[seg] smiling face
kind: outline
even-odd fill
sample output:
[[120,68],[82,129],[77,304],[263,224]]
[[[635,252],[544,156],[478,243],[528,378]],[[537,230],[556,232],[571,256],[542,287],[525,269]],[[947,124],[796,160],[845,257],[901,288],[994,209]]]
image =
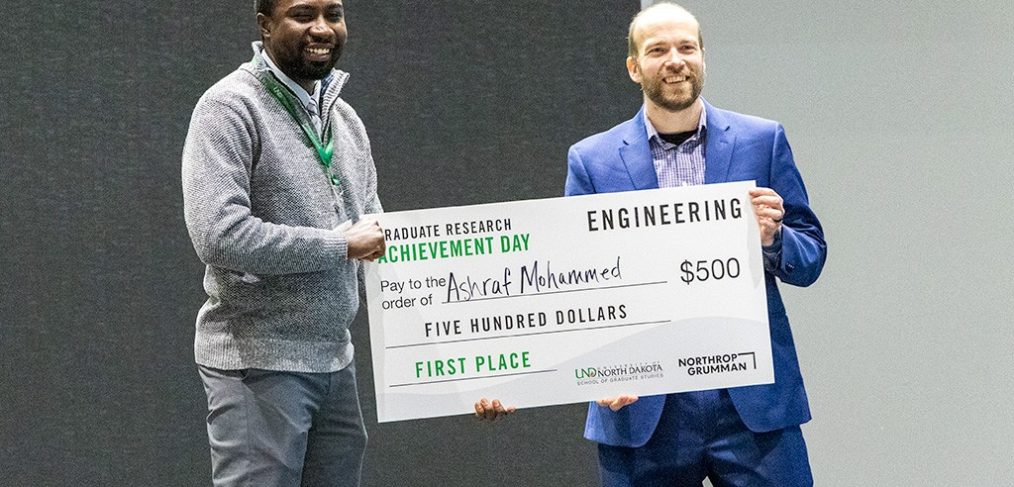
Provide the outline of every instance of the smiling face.
[[641,85],[647,103],[652,103],[660,108],[674,112],[686,109],[696,102],[703,88],[705,76],[705,67],[703,49],[700,41],[699,26],[695,18],[683,9],[666,7],[654,9],[646,15],[639,16],[631,30],[632,47],[637,51],[627,58],[627,68],[631,79]]
[[289,77],[301,84],[324,78],[331,71],[341,55],[342,49],[347,39],[347,29],[345,23],[343,6],[341,0],[279,0],[270,15],[259,13],[257,19],[265,49],[278,67]]

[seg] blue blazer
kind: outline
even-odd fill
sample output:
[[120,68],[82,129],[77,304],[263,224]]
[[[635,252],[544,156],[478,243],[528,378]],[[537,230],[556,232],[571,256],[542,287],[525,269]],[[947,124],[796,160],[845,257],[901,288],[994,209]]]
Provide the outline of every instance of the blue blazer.
[[[704,102],[707,115],[705,157],[705,183],[754,180],[758,186],[772,188],[783,198],[785,211],[781,233],[781,259],[777,270],[765,275],[775,380],[774,384],[732,388],[728,392],[739,415],[748,428],[755,432],[771,431],[805,423],[811,417],[787,316],[775,281],[806,287],[818,278],[826,258],[826,245],[820,223],[809,207],[807,195],[782,126],[775,122],[719,109]],[[569,150],[566,195],[614,192],[659,188],[646,131],[642,109],[633,119],[574,144]],[[661,415],[666,396],[647,396],[616,412],[591,402],[584,437],[597,442],[615,446],[640,447],[649,440]]]

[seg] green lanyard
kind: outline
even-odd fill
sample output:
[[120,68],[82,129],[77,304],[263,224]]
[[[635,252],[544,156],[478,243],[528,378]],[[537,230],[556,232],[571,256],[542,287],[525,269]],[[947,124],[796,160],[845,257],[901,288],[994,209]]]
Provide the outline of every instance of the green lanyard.
[[341,179],[331,171],[333,150],[333,140],[329,127],[325,134],[328,138],[326,145],[322,142],[315,129],[304,117],[300,117],[293,101],[284,88],[275,80],[273,75],[269,73],[260,78],[268,91],[272,94],[299,125],[316,150],[320,161],[333,186],[338,187]]

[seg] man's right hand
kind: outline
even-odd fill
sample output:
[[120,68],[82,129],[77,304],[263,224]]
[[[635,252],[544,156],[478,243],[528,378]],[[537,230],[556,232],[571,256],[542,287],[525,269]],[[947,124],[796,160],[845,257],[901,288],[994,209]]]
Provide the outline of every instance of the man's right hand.
[[614,397],[610,397],[598,400],[597,403],[600,407],[608,407],[615,412],[630,404],[634,403],[638,400],[638,396],[627,394],[629,395],[622,395]]
[[386,244],[383,232],[378,222],[372,219],[361,219],[343,230],[347,243],[347,254],[349,259],[357,259],[369,261],[373,261],[383,255],[386,250]]

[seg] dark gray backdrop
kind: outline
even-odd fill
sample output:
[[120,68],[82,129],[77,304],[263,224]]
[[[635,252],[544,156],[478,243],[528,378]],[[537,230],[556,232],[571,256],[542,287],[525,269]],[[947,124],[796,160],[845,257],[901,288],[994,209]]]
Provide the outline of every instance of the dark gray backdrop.
[[[203,267],[194,254],[181,217],[180,156],[192,108],[205,89],[251,56],[249,43],[257,37],[252,0],[240,2],[2,2],[0,18],[8,19],[2,42],[0,90],[2,294],[0,298],[0,485],[209,485],[210,467],[204,424],[206,402],[192,359],[193,322],[204,297],[201,285]],[[500,2],[446,1],[347,1],[350,41],[339,67],[353,74],[343,97],[358,110],[371,136],[383,203],[389,211],[562,195],[567,146],[634,114],[640,95],[623,70],[626,23],[639,7],[637,1]],[[363,485],[587,485],[596,478],[594,448],[580,438],[584,405],[528,410],[509,421],[483,425],[466,416],[377,425],[367,324],[362,313],[353,327],[362,397],[370,438]]]

